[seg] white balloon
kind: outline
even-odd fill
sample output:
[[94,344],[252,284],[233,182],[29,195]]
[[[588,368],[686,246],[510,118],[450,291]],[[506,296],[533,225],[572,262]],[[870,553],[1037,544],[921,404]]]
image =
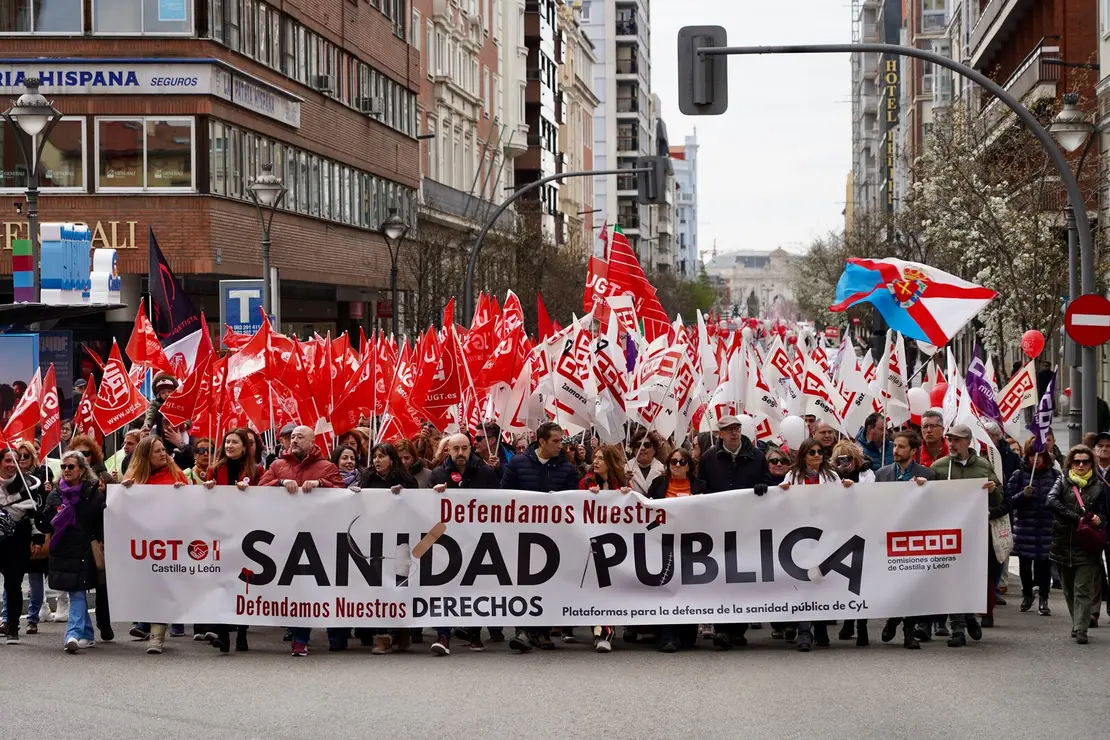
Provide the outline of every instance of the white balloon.
[[741,332],[744,340],[750,341],[752,337],[753,333],[751,327],[744,327]]
[[741,414],[737,417],[740,423],[741,435],[753,442],[756,440],[756,426],[754,418],[746,414]]
[[789,416],[780,421],[780,432],[790,449],[797,449],[807,437],[806,427],[804,419],[798,416]]
[[908,392],[908,400],[911,413],[915,415],[920,415],[930,407],[930,401],[929,394],[925,389],[918,387],[913,387]]

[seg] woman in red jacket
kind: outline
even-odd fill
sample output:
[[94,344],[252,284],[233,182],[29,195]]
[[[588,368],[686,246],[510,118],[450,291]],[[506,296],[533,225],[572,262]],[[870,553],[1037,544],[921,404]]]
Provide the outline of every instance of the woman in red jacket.
[[248,430],[239,428],[228,432],[224,436],[217,461],[208,473],[206,487],[211,488],[215,485],[236,485],[242,490],[249,486],[257,485],[263,472],[250,452],[250,437]]
[[[151,434],[139,442],[132,454],[129,465],[121,484],[128,488],[135,484],[146,485],[171,485],[179,489],[187,484],[186,476],[168,453],[162,439]],[[168,624],[150,624],[150,645],[147,650],[147,654],[161,654],[163,651]],[[137,625],[131,634],[142,639],[145,635],[141,625]]]

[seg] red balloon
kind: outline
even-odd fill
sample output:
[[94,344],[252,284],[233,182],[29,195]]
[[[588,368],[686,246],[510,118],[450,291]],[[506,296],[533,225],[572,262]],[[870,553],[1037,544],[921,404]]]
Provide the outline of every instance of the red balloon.
[[1024,353],[1031,358],[1035,358],[1039,356],[1043,350],[1045,345],[1045,339],[1043,335],[1040,331],[1034,329],[1030,329],[1023,334],[1021,341],[1021,347]]
[[1072,391],[1070,386],[1065,388],[1063,392],[1066,397],[1070,399],[1072,395]]
[[797,337],[794,335],[789,335],[786,339],[786,343],[789,345],[795,345],[797,342]]
[[948,388],[948,384],[944,382],[938,382],[930,392],[930,404],[934,407],[939,407],[943,405],[943,400]]

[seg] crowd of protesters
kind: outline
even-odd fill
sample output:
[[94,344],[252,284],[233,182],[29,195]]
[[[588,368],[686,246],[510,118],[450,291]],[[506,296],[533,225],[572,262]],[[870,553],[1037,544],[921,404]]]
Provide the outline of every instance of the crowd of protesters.
[[[1049,616],[1052,589],[1061,589],[1075,643],[1086,644],[1105,597],[1110,614],[1105,552],[1093,549],[1081,529],[1105,531],[1110,453],[1110,432],[1092,435],[1062,456],[1053,439],[1045,450],[1007,438],[999,427],[989,429],[1004,463],[1004,480],[999,479],[966,425],[945,426],[939,409],[923,413],[920,424],[892,428],[880,414],[870,416],[857,440],[845,438],[828,425],[807,416],[808,438],[792,450],[755,442],[738,417],[721,417],[717,433],[698,433],[681,447],[644,430],[630,430],[627,445],[603,445],[592,439],[568,438],[558,424],[549,421],[525,437],[507,438],[492,424],[469,434],[444,435],[427,425],[415,439],[373,444],[370,428],[360,427],[339,437],[329,455],[320,449],[312,428],[286,425],[269,455],[261,436],[249,429],[233,429],[216,439],[194,437],[148,413],[141,428],[126,432],[121,449],[107,460],[96,439],[67,431],[59,457],[43,461],[35,444],[28,441],[0,451],[0,559],[5,589],[0,634],[8,645],[20,644],[21,621],[26,635],[36,635],[41,620],[67,622],[63,648],[73,654],[97,644],[86,594],[95,590],[95,613],[100,642],[114,641],[103,564],[103,523],[107,483],[130,485],[276,487],[294,495],[322,488],[387,491],[400,496],[413,489],[498,488],[543,492],[577,489],[593,492],[612,490],[660,499],[752,488],[756,495],[787,495],[796,486],[838,482],[846,488],[858,483],[963,479],[982,480],[990,518],[1011,517],[1020,575],[1021,609]],[[801,653],[831,644],[828,622],[641,626],[622,630],[622,641],[656,644],[664,653],[693,648],[702,638],[721,651],[746,645],[751,631],[767,628],[771,639],[792,642]],[[1008,569],[988,548],[987,610],[982,614],[917,615],[887,620],[880,635],[883,642],[893,641],[901,625],[904,648],[915,649],[939,636],[954,648],[982,638],[1009,588]],[[513,630],[507,640],[504,627],[487,626],[488,639],[516,651],[549,650],[588,634],[598,653],[613,650],[618,625],[580,625]],[[353,638],[376,654],[408,650],[425,641],[422,629],[327,629],[328,650],[348,650]],[[249,651],[246,626],[193,624],[193,638],[226,653]],[[476,652],[486,650],[481,628],[439,628],[429,648],[434,655],[449,655],[454,645]],[[154,655],[164,652],[168,637],[185,636],[186,625],[137,623],[128,632]],[[867,620],[847,620],[836,636],[862,647],[870,644]],[[307,656],[311,630],[297,627],[286,632],[293,656]],[[173,382],[155,385],[160,399],[172,392]]]

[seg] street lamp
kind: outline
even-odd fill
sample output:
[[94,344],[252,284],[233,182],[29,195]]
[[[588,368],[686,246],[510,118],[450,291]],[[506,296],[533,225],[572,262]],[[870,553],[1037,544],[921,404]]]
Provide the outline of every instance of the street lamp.
[[[1096,419],[1097,390],[1096,385],[1094,348],[1083,348],[1081,352],[1074,351],[1077,347],[1072,343],[1069,380],[1072,391],[1069,412],[1069,446],[1080,445],[1083,429],[1093,430],[1096,426],[1082,423],[1085,411],[1089,421]],[[1076,93],[1068,93],[1063,96],[1063,107],[1047,128],[1065,152],[1072,153],[1083,147],[1075,173],[1076,182],[1080,181],[1084,164],[1093,143],[1097,137],[1093,135],[1098,129],[1078,107],[1080,96]],[[1074,300],[1081,294],[1080,275],[1080,256],[1078,226],[1070,199],[1065,211],[1067,232],[1069,269],[1069,299]],[[1082,263],[1083,271],[1093,270],[1093,255],[1089,265],[1084,252]]]
[[[277,209],[287,192],[282,180],[272,173],[272,162],[261,164],[262,173],[251,181],[247,189],[256,207],[262,232],[263,308],[268,320],[272,313],[272,292],[270,268],[271,228],[273,218]],[[269,209],[268,219],[263,209]]]
[[62,114],[37,91],[41,83],[38,78],[32,77],[25,80],[26,92],[20,96],[10,108],[1,115],[17,130],[21,130],[33,141],[38,136],[37,145],[33,153],[28,151],[21,137],[15,136],[28,171],[26,197],[28,205],[27,213],[32,263],[32,303],[41,302],[38,209],[39,176],[42,153],[53,129],[62,118]]
[[390,278],[391,299],[392,307],[391,330],[394,336],[398,335],[398,317],[397,284],[399,249],[402,242],[409,229],[408,225],[398,216],[396,208],[389,208],[389,214],[379,229],[384,234],[390,254],[391,263]]

